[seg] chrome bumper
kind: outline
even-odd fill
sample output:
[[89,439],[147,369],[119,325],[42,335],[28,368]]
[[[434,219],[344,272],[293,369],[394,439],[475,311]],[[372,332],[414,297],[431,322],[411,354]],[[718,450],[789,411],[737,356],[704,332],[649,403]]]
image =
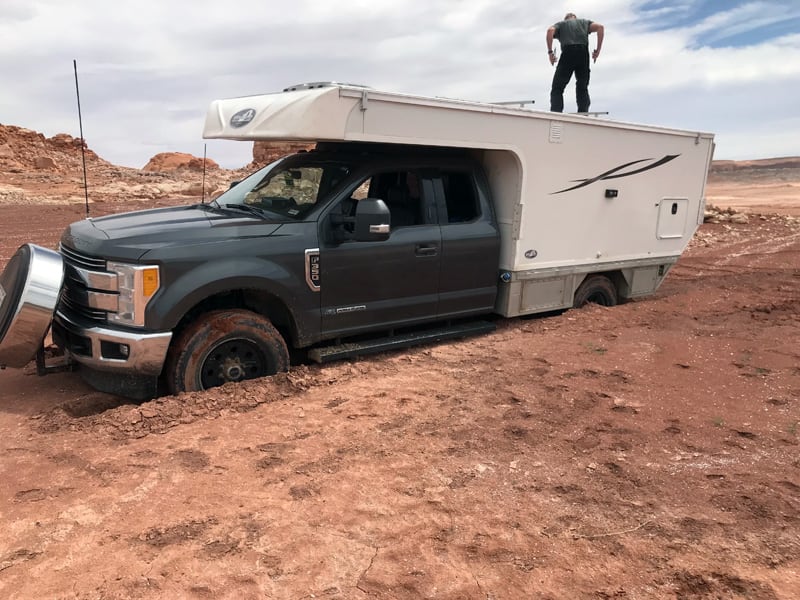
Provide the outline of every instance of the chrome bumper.
[[[101,371],[125,372],[143,375],[160,375],[172,336],[171,332],[142,334],[99,327],[86,327],[78,325],[58,310],[53,318],[53,337],[57,344],[63,347],[74,361]],[[127,353],[122,350],[127,346]]]

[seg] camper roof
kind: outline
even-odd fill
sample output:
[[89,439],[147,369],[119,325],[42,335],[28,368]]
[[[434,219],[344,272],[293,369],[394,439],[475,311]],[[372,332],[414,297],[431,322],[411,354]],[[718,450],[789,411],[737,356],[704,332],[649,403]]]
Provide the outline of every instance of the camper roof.
[[500,103],[492,103],[420,96],[376,90],[367,86],[332,82],[314,82],[290,86],[279,92],[212,101],[207,113],[203,137],[239,140],[325,141],[357,141],[476,148],[516,148],[524,144],[525,127],[518,119],[630,128],[696,136],[709,134],[622,123],[580,115],[553,113]]

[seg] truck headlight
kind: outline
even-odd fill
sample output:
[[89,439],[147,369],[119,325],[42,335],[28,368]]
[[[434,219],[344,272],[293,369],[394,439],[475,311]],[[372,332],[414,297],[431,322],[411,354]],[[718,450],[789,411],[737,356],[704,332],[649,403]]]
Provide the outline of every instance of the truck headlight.
[[113,262],[107,262],[108,270],[117,274],[119,295],[117,312],[108,312],[108,321],[133,326],[144,326],[145,310],[147,305],[160,287],[159,267],[154,265],[139,266]]

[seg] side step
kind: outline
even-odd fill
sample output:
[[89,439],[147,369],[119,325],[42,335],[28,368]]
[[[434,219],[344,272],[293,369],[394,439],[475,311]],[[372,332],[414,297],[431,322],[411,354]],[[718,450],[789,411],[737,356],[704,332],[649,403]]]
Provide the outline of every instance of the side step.
[[361,355],[372,354],[430,343],[434,343],[492,332],[497,328],[494,323],[487,321],[472,321],[453,325],[399,334],[363,341],[359,341],[311,349],[308,353],[309,358],[317,362],[322,363]]

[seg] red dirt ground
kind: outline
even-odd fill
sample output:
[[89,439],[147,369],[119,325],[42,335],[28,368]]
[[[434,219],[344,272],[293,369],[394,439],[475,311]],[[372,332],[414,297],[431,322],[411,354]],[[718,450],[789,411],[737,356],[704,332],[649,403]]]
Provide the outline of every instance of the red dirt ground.
[[[705,224],[655,296],[612,308],[590,307],[541,318],[503,320],[495,333],[472,339],[323,366],[299,367],[283,376],[137,404],[91,390],[74,372],[37,377],[33,368],[0,371],[0,522],[0,597],[79,599],[168,598],[604,599],[697,598],[795,599],[800,596],[800,222],[790,216],[800,204],[798,196],[743,223]],[[36,205],[14,202],[0,205],[0,267],[24,241],[54,248],[63,226],[84,216],[83,205]],[[752,188],[753,182],[712,181],[708,196],[714,204],[715,186]],[[122,202],[93,205],[94,214],[119,208]]]

